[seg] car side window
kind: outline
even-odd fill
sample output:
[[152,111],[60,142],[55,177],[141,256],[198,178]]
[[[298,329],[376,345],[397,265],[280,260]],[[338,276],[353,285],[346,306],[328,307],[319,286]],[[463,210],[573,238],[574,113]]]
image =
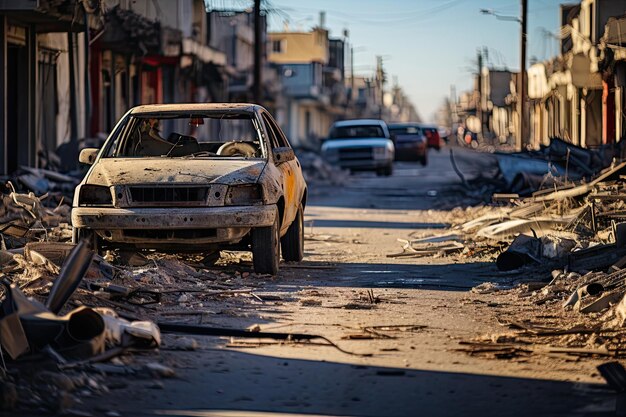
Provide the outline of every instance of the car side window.
[[273,134],[276,139],[277,146],[280,147],[290,147],[290,146],[281,130],[277,125],[273,119],[268,114],[264,113],[263,115],[264,121],[269,130],[271,130]]
[[266,131],[269,137],[272,149],[276,148],[280,146],[278,141],[277,136],[269,119],[265,113],[262,113],[263,123],[264,121]]

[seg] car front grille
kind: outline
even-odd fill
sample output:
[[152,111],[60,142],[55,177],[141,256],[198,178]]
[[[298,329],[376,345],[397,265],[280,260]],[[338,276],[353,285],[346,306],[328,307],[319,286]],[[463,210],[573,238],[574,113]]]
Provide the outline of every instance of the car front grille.
[[339,160],[342,161],[365,160],[369,160],[373,159],[373,149],[370,147],[362,147],[358,148],[351,148],[339,149]]
[[201,203],[206,201],[208,191],[208,187],[129,187],[131,201],[135,203],[150,204],[183,203]]

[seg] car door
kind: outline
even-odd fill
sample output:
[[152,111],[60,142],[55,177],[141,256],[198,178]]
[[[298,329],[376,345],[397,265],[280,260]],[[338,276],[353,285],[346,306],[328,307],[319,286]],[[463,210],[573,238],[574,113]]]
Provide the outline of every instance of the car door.
[[[292,221],[295,215],[296,187],[296,178],[292,164],[293,161],[289,161],[276,165],[276,161],[273,163],[280,172],[281,184],[285,201],[285,208],[281,222],[283,230]],[[270,152],[283,145],[279,139],[280,135],[276,129],[275,123],[268,113],[264,112],[261,115],[269,140],[271,148]]]
[[[285,207],[283,219],[283,228],[285,228],[292,222],[296,215],[302,193],[301,169],[298,161],[295,159],[280,164],[276,167],[280,171],[283,179],[282,184],[285,203]],[[286,147],[291,148],[279,127],[269,113],[263,112],[262,116],[270,141],[273,150],[278,147]]]

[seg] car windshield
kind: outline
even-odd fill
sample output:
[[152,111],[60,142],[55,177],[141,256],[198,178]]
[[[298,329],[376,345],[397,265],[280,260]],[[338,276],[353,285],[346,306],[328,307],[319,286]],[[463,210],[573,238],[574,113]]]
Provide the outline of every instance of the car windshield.
[[385,137],[383,130],[381,126],[373,125],[353,125],[349,126],[337,126],[333,127],[329,135],[329,138],[333,139],[366,138],[381,138]]
[[106,157],[163,157],[252,158],[265,158],[265,149],[256,127],[254,115],[250,113],[222,113],[201,113],[173,114],[165,113],[132,115],[118,131],[119,132],[107,150]]
[[398,127],[391,127],[389,128],[390,132],[396,135],[417,135],[421,134],[421,132],[419,128],[414,126],[402,126]]

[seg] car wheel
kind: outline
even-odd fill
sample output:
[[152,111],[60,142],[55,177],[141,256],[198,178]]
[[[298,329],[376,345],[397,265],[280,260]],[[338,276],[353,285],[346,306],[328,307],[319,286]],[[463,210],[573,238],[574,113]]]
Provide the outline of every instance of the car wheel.
[[276,275],[279,268],[280,249],[279,226],[278,212],[272,226],[266,227],[254,228],[251,233],[253,262],[255,273]]
[[100,254],[101,248],[100,242],[97,234],[92,230],[85,229],[79,228],[74,227],[72,231],[72,243],[77,244],[82,240],[86,240],[91,250],[93,250],[96,254]]
[[383,169],[383,175],[386,176],[391,176],[393,173],[393,164],[389,164],[388,166]]
[[420,157],[420,162],[422,166],[426,166],[428,163],[428,154],[426,151],[423,156]]
[[285,234],[281,239],[281,245],[282,255],[285,261],[293,261],[298,262],[302,261],[304,254],[304,234],[303,211],[302,205],[300,204],[297,211],[297,215]]

